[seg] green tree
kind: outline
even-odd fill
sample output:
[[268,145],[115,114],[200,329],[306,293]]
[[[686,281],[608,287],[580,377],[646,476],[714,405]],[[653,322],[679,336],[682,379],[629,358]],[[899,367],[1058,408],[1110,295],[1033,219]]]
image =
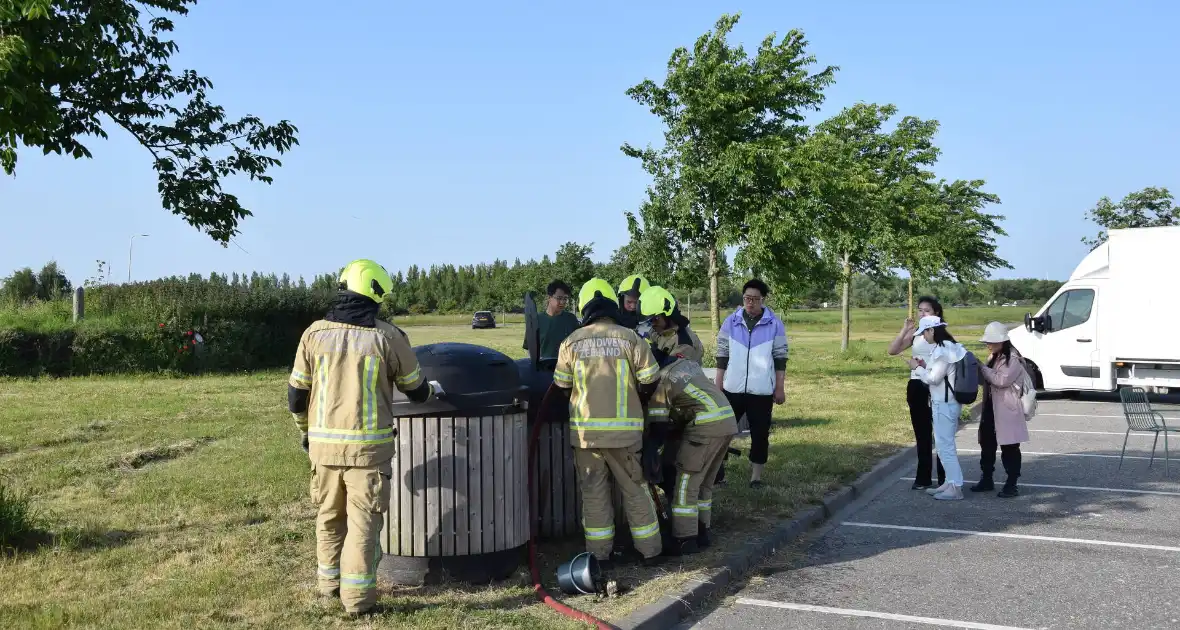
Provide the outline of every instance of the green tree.
[[45,264],[37,276],[37,298],[46,301],[61,298],[69,295],[73,289],[71,282],[60,269],[56,261],[51,261]]
[[1118,229],[1180,225],[1180,207],[1174,203],[1172,195],[1167,188],[1147,187],[1141,190],[1127,194],[1117,205],[1104,195],[1093,208],[1087,212],[1087,217],[1102,228],[1094,238],[1083,238],[1082,242],[1094,249],[1106,241],[1110,229]]
[[[653,179],[640,210],[641,238],[656,242],[667,240],[671,251],[700,250],[706,256],[710,293],[710,324],[715,331],[718,326],[718,255],[726,246],[742,244],[750,231],[747,218],[754,210],[782,210],[785,200],[782,183],[786,173],[786,152],[806,135],[803,112],[816,109],[823,102],[822,89],[832,82],[836,68],[830,66],[812,75],[809,70],[816,60],[806,52],[807,44],[802,33],[793,29],[777,44],[773,34],[764,39],[752,59],[741,46],[730,46],[726,39],[741,15],[723,15],[712,30],[698,38],[692,50],[677,48],[670,57],[662,86],[649,79],[627,90],[627,94],[657,116],[665,127],[663,147],[641,149],[625,144],[621,148],[627,156],[639,159]],[[630,225],[638,221],[633,213],[627,213]]]
[[222,180],[240,174],[270,184],[269,168],[282,165],[276,157],[263,153],[271,148],[280,155],[297,143],[295,126],[285,120],[269,126],[252,114],[230,122],[224,109],[208,100],[212,82],[191,69],[175,73],[167,61],[179,49],[176,43],[160,36],[173,30],[173,21],[164,14],[187,15],[191,0],[0,0],[0,162],[6,174],[15,175],[18,143],[77,158],[93,157],[82,137],[90,134],[107,139],[106,120],[123,129],[151,153],[163,206],[225,246],[238,231],[239,222],[251,214],[234,195],[222,190]]

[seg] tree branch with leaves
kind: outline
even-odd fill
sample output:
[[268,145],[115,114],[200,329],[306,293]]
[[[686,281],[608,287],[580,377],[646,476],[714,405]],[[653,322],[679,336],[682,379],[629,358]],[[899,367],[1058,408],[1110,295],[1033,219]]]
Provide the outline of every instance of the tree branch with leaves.
[[186,15],[193,0],[0,0],[0,163],[8,176],[16,173],[18,145],[38,148],[43,151],[89,159],[93,155],[81,138],[87,135],[109,138],[103,119],[124,130],[152,154],[163,207],[226,246],[250,212],[233,194],[223,191],[223,180],[239,174],[270,184],[273,180],[268,171],[282,163],[267,150],[281,155],[297,144],[297,128],[287,120],[269,126],[254,114],[230,121],[224,109],[208,100],[213,83],[193,70],[173,71],[167,61],[179,49],[175,42],[161,37],[175,28],[172,19],[154,12]]
[[1180,225],[1180,206],[1175,204],[1173,196],[1167,188],[1147,187],[1141,190],[1128,194],[1118,204],[1114,203],[1106,196],[1102,197],[1094,207],[1087,212],[1087,217],[1102,228],[1094,238],[1083,238],[1082,241],[1093,250],[1106,241],[1111,229],[1121,229]]

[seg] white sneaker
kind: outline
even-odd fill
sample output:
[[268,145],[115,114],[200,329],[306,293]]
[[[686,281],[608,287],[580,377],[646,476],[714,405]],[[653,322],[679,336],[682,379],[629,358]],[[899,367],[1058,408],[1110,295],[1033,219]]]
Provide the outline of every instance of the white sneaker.
[[934,495],[934,499],[939,500],[963,500],[963,495],[961,487],[953,484],[949,484],[949,487],[944,491]]
[[935,488],[930,488],[926,490],[926,493],[930,495],[936,495],[941,493],[947,489],[948,487],[953,485],[951,482],[947,481],[942,484],[942,485]]

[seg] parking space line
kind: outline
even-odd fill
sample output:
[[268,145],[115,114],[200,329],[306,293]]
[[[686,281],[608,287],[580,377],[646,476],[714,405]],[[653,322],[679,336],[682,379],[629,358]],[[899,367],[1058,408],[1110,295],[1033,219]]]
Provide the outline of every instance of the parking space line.
[[[1045,484],[1040,484],[1020,482],[1019,487],[1026,487],[1075,490],[1095,491],[1123,493],[1180,497],[1180,492],[1161,491],[1098,487]],[[903,477],[898,480],[907,481],[915,481],[914,477]],[[975,483],[979,480],[965,479],[964,483]]]
[[1091,545],[1121,547],[1176,552],[1180,552],[1180,547],[1096,540],[1006,533],[936,528],[844,521],[841,525],[857,527],[939,533],[945,533],[962,535],[1056,542]]
[[[1060,430],[1034,429],[1029,429],[1029,432],[1052,433],[1075,434],[1113,435],[1124,436],[1127,432],[1101,431]],[[1153,437],[1150,434],[1141,432],[1137,433],[1132,431],[1131,436],[1136,437]]]
[[1081,414],[1065,414],[1043,413],[1038,412],[1034,417],[1052,417],[1075,418],[1115,419],[1125,419],[1125,416],[1121,415],[1103,415]]
[[908,615],[800,604],[770,601],[746,598],[737,598],[736,603],[740,604],[772,608],[856,617],[863,617],[947,627],[964,628],[975,630],[1029,630],[1023,628],[971,622]]
[[[1060,456],[1082,457],[1107,458],[1119,459],[1120,455],[1081,453],[1064,453],[1042,452],[1027,451],[1021,450],[1023,455]],[[1132,456],[1128,455],[1123,459],[1132,460],[1150,460],[1150,457],[1140,456]],[[965,453],[981,453],[980,449],[960,449],[956,452]]]

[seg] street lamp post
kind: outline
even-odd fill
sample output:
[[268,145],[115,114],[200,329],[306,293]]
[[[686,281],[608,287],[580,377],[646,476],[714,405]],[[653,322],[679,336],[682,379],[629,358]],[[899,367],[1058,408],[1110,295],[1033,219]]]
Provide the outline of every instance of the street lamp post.
[[132,282],[131,281],[132,255],[134,240],[137,236],[142,237],[148,237],[148,234],[141,234],[137,235],[132,235],[130,239],[129,251],[128,270],[128,283]]

